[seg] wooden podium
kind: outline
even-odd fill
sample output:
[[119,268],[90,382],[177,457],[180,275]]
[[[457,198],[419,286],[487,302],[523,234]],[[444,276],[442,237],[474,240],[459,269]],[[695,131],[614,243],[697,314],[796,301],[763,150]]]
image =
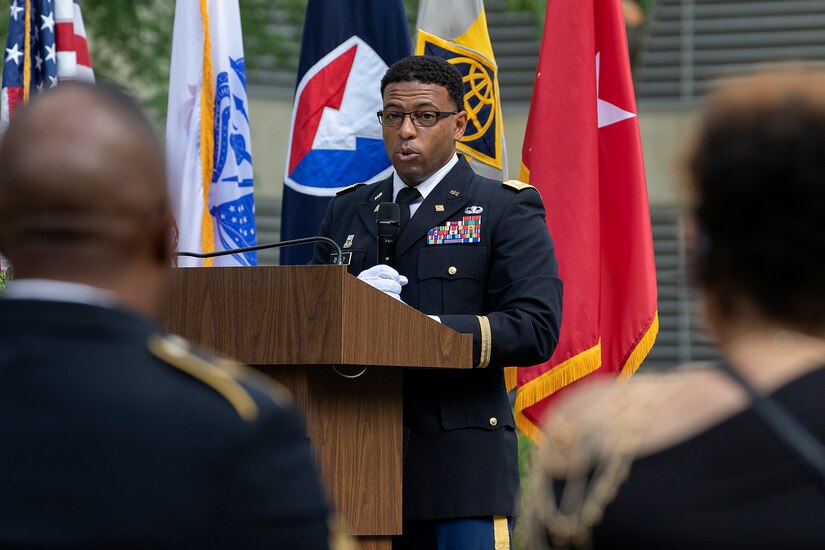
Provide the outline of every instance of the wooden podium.
[[289,387],[306,422],[307,430],[330,501],[364,548],[391,548],[391,536],[402,531],[402,369],[392,367],[443,368],[472,368],[472,336],[458,333],[349,275],[344,265],[237,268],[182,268],[174,270],[172,292],[161,313],[161,322],[168,330],[202,346],[247,363]]

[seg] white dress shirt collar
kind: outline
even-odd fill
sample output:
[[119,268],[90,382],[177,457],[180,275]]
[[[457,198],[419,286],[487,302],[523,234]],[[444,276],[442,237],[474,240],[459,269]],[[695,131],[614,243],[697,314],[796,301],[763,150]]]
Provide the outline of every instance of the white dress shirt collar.
[[45,279],[19,279],[10,281],[6,289],[5,298],[10,299],[37,300],[78,303],[110,308],[116,307],[119,301],[117,296],[114,292],[83,284],[64,281]]

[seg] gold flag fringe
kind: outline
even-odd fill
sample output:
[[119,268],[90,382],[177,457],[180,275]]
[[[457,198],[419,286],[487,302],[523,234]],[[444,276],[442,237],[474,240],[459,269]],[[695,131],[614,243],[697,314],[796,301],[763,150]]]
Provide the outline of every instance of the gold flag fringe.
[[515,406],[515,418],[517,427],[526,435],[538,445],[541,440],[541,428],[526,417],[522,412],[527,408],[539,402],[555,392],[598,369],[601,365],[601,340],[596,345],[574,356],[518,388]]
[[659,327],[658,314],[657,310],[648,328],[631,353],[623,366],[618,376],[618,381],[625,382],[629,380],[633,374],[637,371],[641,364],[648,354],[655,342]]
[[[201,176],[204,200],[201,224],[201,252],[211,252],[215,250],[212,218],[209,209],[209,193],[213,169],[214,141],[213,137],[214,125],[214,90],[212,66],[208,7],[207,0],[201,0],[200,8],[203,30],[203,47],[200,116],[201,114],[200,136]],[[212,258],[204,259],[204,266],[211,266]]]
[[517,381],[518,367],[505,367],[504,369],[505,381],[506,389],[508,393],[514,389],[517,385]]
[[30,0],[26,0],[25,5],[24,42],[24,60],[23,83],[23,104],[28,103],[30,98],[31,76],[31,18],[32,16]]
[[[515,419],[517,427],[535,443],[541,445],[542,428],[522,414],[524,410],[566,386],[598,369],[601,365],[601,341],[597,345],[571,358],[518,389],[515,407]],[[617,378],[617,382],[626,382],[638,369],[654,345],[659,328],[658,311],[656,311],[650,324],[634,347]],[[507,368],[506,371],[515,371],[515,368]]]

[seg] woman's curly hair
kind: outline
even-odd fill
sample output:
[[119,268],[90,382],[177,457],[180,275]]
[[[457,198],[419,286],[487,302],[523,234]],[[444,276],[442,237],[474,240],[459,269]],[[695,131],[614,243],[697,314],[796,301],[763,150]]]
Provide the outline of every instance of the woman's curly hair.
[[687,157],[687,172],[690,179],[695,219],[698,229],[696,274],[701,285],[713,290],[722,314],[727,316],[741,314],[741,306],[755,307],[765,317],[810,329],[821,329],[825,324],[825,70],[793,67],[754,74],[725,84],[710,96],[694,143]]

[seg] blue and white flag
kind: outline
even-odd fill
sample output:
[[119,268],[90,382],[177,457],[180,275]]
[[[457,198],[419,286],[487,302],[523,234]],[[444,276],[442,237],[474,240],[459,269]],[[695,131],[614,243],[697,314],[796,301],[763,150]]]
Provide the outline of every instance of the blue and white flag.
[[[285,240],[316,235],[330,198],[340,189],[356,183],[375,181],[391,174],[391,164],[383,145],[381,129],[376,116],[382,105],[380,82],[389,65],[410,54],[411,46],[402,0],[308,0],[286,163],[281,228],[281,238]],[[312,246],[282,249],[281,264],[307,264],[311,258]]]
[[[253,173],[242,37],[238,0],[208,0],[199,2],[191,1],[176,2],[166,133],[168,174],[170,181],[170,196],[178,232],[178,251],[207,252],[247,247],[256,245]],[[204,261],[185,257],[179,259],[179,266],[252,266],[257,264],[257,253],[249,252]]]

